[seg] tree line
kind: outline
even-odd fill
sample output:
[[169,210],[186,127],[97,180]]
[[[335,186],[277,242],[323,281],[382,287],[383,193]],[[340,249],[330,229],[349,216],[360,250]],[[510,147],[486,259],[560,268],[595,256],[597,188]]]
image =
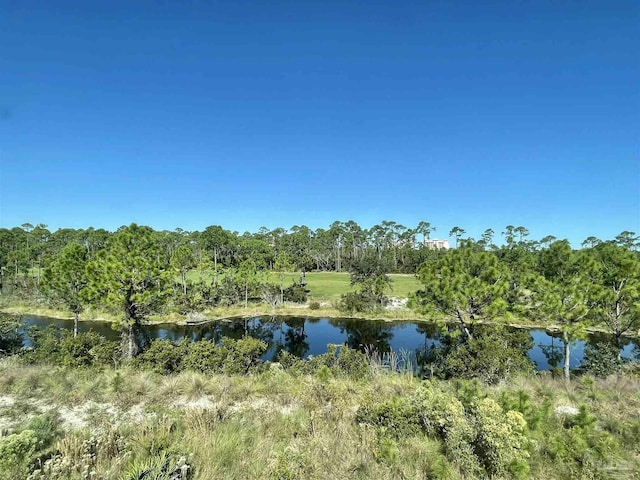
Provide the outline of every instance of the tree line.
[[140,352],[139,325],[151,314],[170,310],[185,313],[220,305],[247,304],[251,300],[265,301],[275,307],[284,301],[306,301],[306,291],[300,283],[285,287],[282,275],[276,283],[265,274],[269,272],[326,270],[349,271],[355,291],[343,294],[340,308],[347,312],[373,310],[385,307],[390,284],[389,272],[416,273],[423,287],[411,297],[409,306],[436,319],[447,317],[458,324],[463,335],[471,341],[474,322],[515,317],[537,323],[554,324],[561,330],[565,346],[565,376],[569,375],[569,344],[594,323],[607,327],[617,343],[624,334],[637,329],[640,319],[640,242],[634,232],[625,231],[612,240],[603,241],[593,237],[586,238],[580,249],[574,249],[567,241],[548,236],[538,241],[529,239],[527,228],[507,226],[502,233],[503,244],[494,244],[494,232],[489,228],[478,240],[464,237],[464,229],[455,226],[449,233],[457,241],[454,250],[434,249],[428,238],[435,229],[425,221],[412,230],[388,220],[367,230],[351,222],[334,222],[329,229],[311,230],[305,226],[241,234],[212,225],[201,232],[159,231],[132,223],[113,232],[91,228],[83,230],[61,229],[51,233],[44,225],[0,229],[1,294],[59,303],[78,317],[86,305],[98,305],[117,314],[129,358]]

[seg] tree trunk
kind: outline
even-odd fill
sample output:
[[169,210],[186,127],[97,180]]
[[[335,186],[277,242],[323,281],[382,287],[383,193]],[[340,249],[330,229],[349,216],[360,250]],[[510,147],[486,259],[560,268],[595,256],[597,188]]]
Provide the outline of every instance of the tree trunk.
[[245,284],[245,310],[248,306],[248,284]]
[[181,277],[183,289],[183,293],[186,297],[187,292],[186,281],[186,273],[182,272],[181,273]]
[[130,359],[134,358],[138,353],[140,349],[137,338],[137,325],[134,324],[129,326],[124,330],[122,334],[124,346],[123,356]]
[[462,314],[458,312],[457,316],[460,322],[462,331],[466,336],[469,341],[473,338],[471,333],[466,323]]
[[214,249],[214,286],[217,287],[218,285],[218,279],[217,260],[217,249]]
[[570,380],[570,343],[567,332],[564,332],[563,335],[564,355],[563,372],[565,380],[568,381]]
[[78,327],[79,315],[77,311],[75,312],[74,313],[74,337],[77,337],[78,333]]

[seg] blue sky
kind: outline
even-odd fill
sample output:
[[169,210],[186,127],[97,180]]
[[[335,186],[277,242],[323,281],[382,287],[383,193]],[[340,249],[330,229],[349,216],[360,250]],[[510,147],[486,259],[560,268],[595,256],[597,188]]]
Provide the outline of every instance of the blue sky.
[[355,220],[366,228],[387,218],[411,227],[424,219],[436,226],[440,238],[457,224],[476,237],[488,226],[500,233],[507,224],[526,226],[534,239],[552,234],[578,243],[590,234],[610,239],[622,230],[640,231],[640,5],[637,1],[370,1],[135,1],[0,1],[0,227],[44,223],[51,228],[92,226],[113,229],[133,221],[160,229],[200,230],[215,223],[239,232],[296,225],[326,227],[335,220]]

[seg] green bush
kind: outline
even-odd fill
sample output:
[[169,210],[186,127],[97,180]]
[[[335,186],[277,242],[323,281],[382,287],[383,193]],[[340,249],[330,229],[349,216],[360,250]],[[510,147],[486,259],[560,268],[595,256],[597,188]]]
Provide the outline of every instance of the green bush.
[[163,339],[154,339],[151,343],[148,349],[136,357],[134,361],[140,367],[154,371],[161,374],[168,374],[181,371],[183,367],[183,360],[188,351],[188,345],[185,341],[175,344],[169,340]]
[[48,413],[43,415],[37,416],[29,420],[21,432],[12,434],[0,439],[0,479],[11,479],[26,478],[38,454],[42,454],[52,443],[59,431],[59,420],[56,415]]
[[33,327],[28,331],[34,347],[24,355],[28,362],[43,362],[72,367],[84,367],[106,365],[114,365],[115,357],[119,356],[120,350],[117,342],[107,341],[104,337],[93,331],[80,333],[75,338],[70,330],[49,326],[44,329]]
[[349,292],[342,295],[339,307],[340,310],[347,313],[364,312],[371,312],[384,306],[385,297],[377,295],[372,291],[368,289],[364,289],[353,292]]
[[309,309],[314,310],[319,310],[321,306],[320,302],[316,301],[311,301],[309,304]]
[[22,339],[18,333],[19,323],[13,318],[7,315],[0,313],[0,355],[6,354],[10,354],[18,350],[22,344]]
[[527,451],[528,442],[524,434],[526,422],[521,413],[513,411],[504,412],[500,405],[489,397],[480,401],[471,412],[475,422],[476,434],[473,444],[474,453],[481,461],[486,472],[491,476],[503,476],[508,473],[522,477],[529,472],[527,461],[529,455]]
[[307,295],[309,291],[303,286],[295,283],[283,290],[284,301],[292,302],[297,303],[305,303],[307,300]]
[[214,341],[208,340],[200,340],[189,345],[188,352],[183,361],[183,368],[210,374],[219,372],[219,368],[220,362],[218,354],[218,348]]
[[372,375],[372,371],[364,354],[345,345],[340,346],[333,344],[327,344],[327,352],[321,355],[309,357],[306,363],[306,373],[315,373],[320,369],[324,367],[329,368],[334,375],[347,377],[355,379],[364,379],[368,378]]
[[259,371],[262,364],[261,356],[266,352],[268,345],[264,342],[249,336],[239,340],[223,337],[220,346],[209,340],[194,342],[188,345],[188,352],[183,361],[184,368],[199,371],[205,373],[223,373],[229,375],[246,375],[250,373]]
[[394,398],[381,404],[365,404],[360,406],[356,414],[356,422],[383,428],[389,434],[397,438],[414,435],[421,431],[422,427],[418,413],[413,405],[398,397]]
[[305,374],[309,372],[308,362],[296,356],[285,350],[281,350],[276,357],[276,361],[281,364],[282,368],[292,375],[301,375]]
[[381,436],[391,435],[399,439],[403,437],[416,435],[421,433],[441,441],[446,459],[468,478],[508,477],[525,477],[529,471],[528,460],[528,452],[529,442],[525,434],[526,422],[522,414],[515,411],[504,411],[497,402],[489,398],[485,398],[469,403],[467,407],[452,393],[443,390],[436,385],[425,382],[408,398],[395,397],[381,404],[367,403],[361,406],[356,415],[357,422],[376,426]]
[[337,373],[354,379],[365,379],[371,377],[372,373],[372,370],[365,355],[361,352],[343,345],[341,346],[333,368]]
[[252,337],[248,337],[238,340],[227,338],[223,338],[220,346],[223,360],[222,365],[222,372],[228,375],[245,375],[259,371],[260,367],[263,363],[260,357],[267,351],[268,345],[264,342]]
[[582,369],[586,372],[598,377],[604,377],[618,372],[622,369],[624,362],[620,355],[619,349],[613,343],[605,342],[601,342],[594,344],[586,344],[584,352],[584,359],[582,365]]
[[489,328],[473,328],[473,338],[467,338],[455,332],[444,336],[440,346],[431,348],[420,360],[423,370],[428,366],[437,377],[445,379],[457,378],[468,379],[477,379],[487,384],[495,384],[516,374],[527,373],[533,373],[534,369],[531,361],[526,354],[531,345],[531,338],[527,331],[509,331],[496,326]]
[[36,452],[40,446],[40,442],[35,432],[29,430],[25,430],[19,433],[13,434],[0,439],[0,479],[12,479],[25,478],[29,472],[31,462],[32,462]]
[[475,436],[473,424],[466,415],[464,406],[460,400],[450,393],[444,391],[428,382],[424,382],[409,400],[417,414],[423,431],[430,436],[438,438],[444,443],[444,452],[449,461],[465,474],[471,477],[477,476],[481,470],[479,462],[472,449],[472,443]]

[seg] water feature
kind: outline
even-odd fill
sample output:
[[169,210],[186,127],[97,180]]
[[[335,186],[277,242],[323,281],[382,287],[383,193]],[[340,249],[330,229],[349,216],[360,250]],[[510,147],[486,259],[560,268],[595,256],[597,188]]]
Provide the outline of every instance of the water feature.
[[[147,339],[160,338],[178,341],[187,338],[191,340],[212,339],[218,341],[224,336],[238,339],[248,335],[258,338],[268,343],[269,349],[263,358],[270,361],[279,351],[284,350],[303,358],[324,353],[328,344],[345,344],[352,348],[362,350],[366,347],[372,347],[381,352],[403,352],[413,355],[439,343],[440,333],[437,325],[421,322],[399,321],[390,322],[370,320],[333,318],[279,317],[264,317],[215,321],[199,325],[156,324],[143,326]],[[561,366],[563,352],[561,338],[542,329],[530,329],[532,346],[527,353],[539,370],[547,370],[552,366]],[[49,325],[71,329],[74,321],[34,316],[23,316],[21,320],[25,346],[30,343],[26,333],[30,326],[45,327]],[[109,339],[119,339],[119,334],[108,322],[84,321],[79,324],[79,332],[92,330]],[[578,368],[584,357],[585,341],[579,340],[571,344],[571,369]],[[636,360],[640,349],[637,341],[626,339],[621,352],[623,357]],[[590,336],[587,342],[594,343],[607,338],[602,334]]]

